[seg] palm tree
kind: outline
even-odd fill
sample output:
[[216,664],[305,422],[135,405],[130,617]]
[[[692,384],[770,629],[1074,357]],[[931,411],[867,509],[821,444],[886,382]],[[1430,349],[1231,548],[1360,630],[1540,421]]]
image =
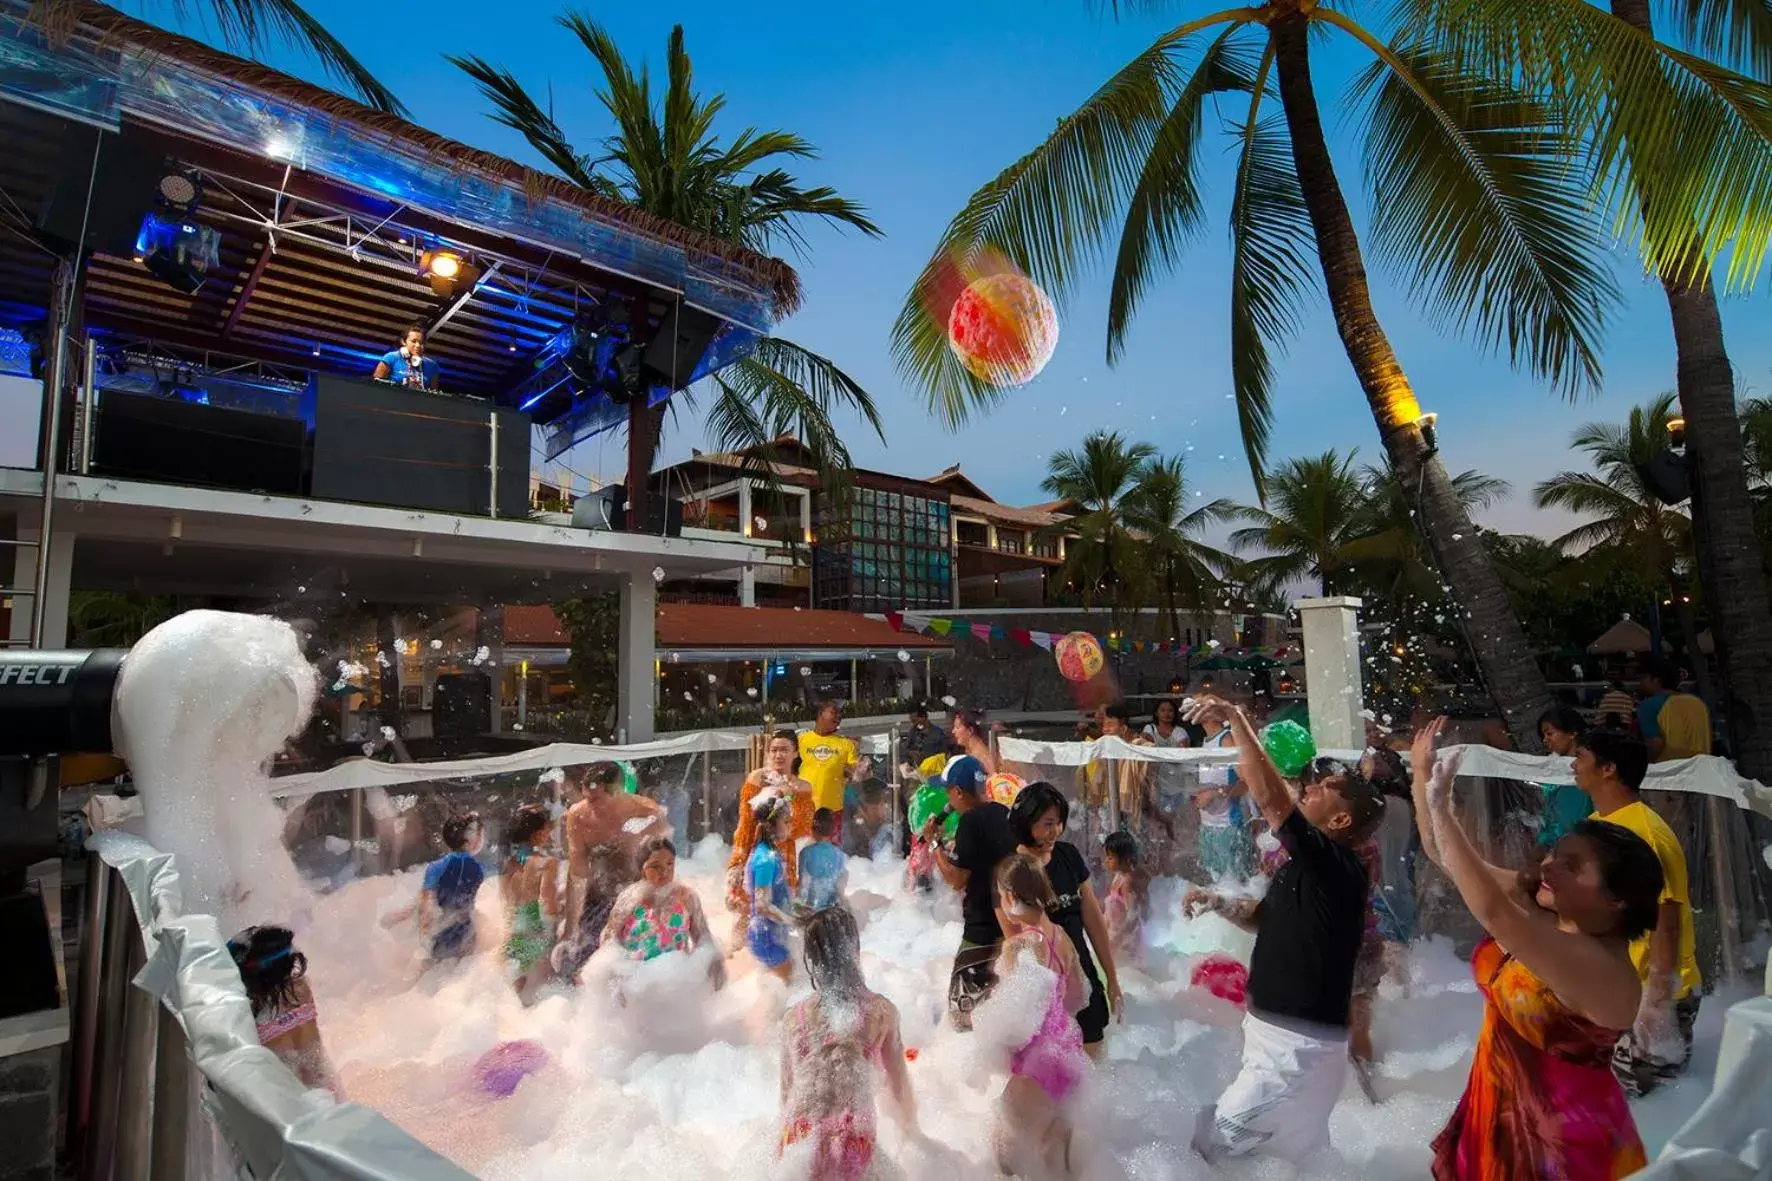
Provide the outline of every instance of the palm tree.
[[1249,524],[1231,535],[1230,542],[1239,551],[1261,548],[1266,553],[1245,561],[1246,576],[1274,592],[1310,579],[1316,581],[1323,596],[1337,592],[1350,564],[1344,551],[1361,530],[1367,493],[1354,467],[1354,455],[1329,450],[1317,456],[1287,460],[1266,477],[1264,506],[1234,506],[1230,515]]
[[[243,53],[260,55],[275,41],[301,46],[314,55],[328,75],[341,82],[365,104],[385,113],[406,114],[404,106],[323,25],[295,0],[211,0],[194,6],[182,0],[168,0],[158,6],[175,16],[184,16],[194,7],[204,8],[214,19],[225,44]],[[103,28],[110,6],[87,0],[34,0],[30,15],[54,41],[69,37],[82,22]]]
[[[1315,257],[1344,349],[1374,416],[1391,467],[1412,491],[1429,549],[1477,634],[1481,670],[1517,742],[1535,750],[1535,721],[1551,698],[1498,575],[1436,454],[1426,419],[1372,306],[1362,249],[1323,133],[1309,58],[1316,33],[1349,35],[1375,59],[1351,97],[1366,108],[1372,235],[1379,259],[1399,267],[1418,305],[1442,326],[1471,331],[1549,383],[1571,393],[1597,384],[1599,330],[1617,295],[1599,252],[1595,223],[1561,128],[1544,105],[1512,88],[1510,72],[1458,72],[1414,42],[1392,43],[1347,16],[1342,5],[1306,0],[1265,0],[1200,16],[1167,32],[1092,95],[1039,146],[978,191],[950,226],[894,326],[894,350],[900,369],[927,387],[933,408],[955,424],[1003,393],[971,375],[947,348],[944,323],[929,311],[953,266],[986,249],[1001,252],[1059,299],[1092,266],[1112,224],[1120,223],[1108,317],[1108,357],[1117,358],[1138,303],[1160,273],[1174,267],[1205,218],[1196,169],[1207,138],[1209,99],[1241,94],[1248,107],[1234,128],[1236,159],[1230,214],[1232,248],[1231,339],[1233,385],[1245,447],[1260,489],[1272,410],[1273,352],[1298,324]],[[1262,116],[1277,89],[1278,118]]]
[[1184,460],[1178,456],[1163,458],[1153,456],[1136,471],[1132,492],[1121,501],[1124,524],[1136,537],[1144,566],[1150,569],[1161,586],[1169,616],[1171,640],[1181,639],[1179,605],[1183,600],[1196,607],[1204,603],[1212,590],[1221,586],[1226,572],[1235,562],[1232,557],[1198,539],[1200,534],[1211,525],[1231,519],[1235,506],[1222,498],[1191,508]]
[[[817,158],[816,149],[793,133],[747,128],[725,143],[713,127],[726,102],[720,94],[705,99],[695,91],[682,26],[673,27],[668,43],[666,87],[655,99],[645,65],[636,72],[607,33],[584,13],[567,11],[556,22],[576,36],[601,71],[599,99],[615,125],[590,154],[576,150],[554,119],[508,70],[473,55],[447,58],[474,80],[480,93],[493,105],[492,119],[519,132],[560,175],[581,188],[762,254],[783,243],[803,248],[802,226],[808,218],[849,226],[871,237],[882,233],[860,206],[826,187],[804,187],[774,161]],[[830,360],[779,337],[767,336],[746,356],[706,379],[713,389],[707,424],[714,442],[722,449],[753,452],[756,469],[771,480],[772,441],[787,434],[798,438],[816,458],[819,469],[835,481],[853,466],[830,417],[839,409],[855,410],[883,439],[880,417],[869,394]],[[636,402],[632,417],[630,487],[641,487],[658,448],[664,408],[649,409]]]
[[1079,511],[1064,524],[1075,536],[1067,543],[1063,577],[1081,587],[1086,605],[1091,605],[1096,594],[1104,592],[1109,596],[1111,627],[1118,629],[1119,613],[1129,595],[1128,582],[1140,572],[1135,540],[1127,528],[1127,510],[1137,491],[1141,470],[1156,458],[1156,449],[1148,443],[1128,443],[1118,432],[1096,431],[1085,437],[1081,449],[1059,451],[1050,456],[1042,488],[1057,499],[1071,501]]
[[1755,541],[1755,506],[1743,465],[1742,422],[1737,418],[1735,386],[1711,272],[1714,256],[1728,249],[1730,285],[1750,283],[1765,265],[1772,229],[1772,86],[1772,13],[1764,0],[1676,0],[1659,6],[1685,49],[1656,41],[1652,0],[1612,0],[1598,7],[1587,0],[1407,0],[1408,22],[1469,70],[1496,70],[1553,94],[1610,207],[1640,244],[1668,299],[1677,357],[1677,385],[1693,478],[1691,505],[1698,567],[1711,604],[1718,661],[1737,761],[1748,775],[1772,775],[1772,599],[1765,588],[1764,556]]
[[[1369,465],[1362,470],[1360,480],[1366,504],[1353,538],[1342,547],[1339,558],[1357,573],[1361,590],[1389,601],[1400,619],[1414,606],[1438,598],[1443,588],[1416,523],[1410,491],[1389,469]],[[1469,469],[1451,477],[1453,492],[1468,513],[1495,505],[1512,493],[1507,481]]]
[[1696,629],[1690,584],[1692,529],[1687,514],[1663,504],[1649,488],[1642,475],[1651,458],[1666,446],[1668,421],[1673,417],[1674,393],[1667,392],[1632,410],[1626,424],[1587,423],[1576,430],[1571,445],[1589,456],[1594,472],[1565,471],[1539,483],[1533,493],[1537,507],[1562,509],[1590,518],[1553,542],[1567,555],[1580,555],[1594,570],[1623,569],[1675,605],[1688,663],[1707,690],[1709,676],[1695,644]]

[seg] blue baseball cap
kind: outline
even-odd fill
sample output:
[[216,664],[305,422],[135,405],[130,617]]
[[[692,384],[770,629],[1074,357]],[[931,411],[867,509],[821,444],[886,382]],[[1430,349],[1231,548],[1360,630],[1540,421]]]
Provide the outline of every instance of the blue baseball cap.
[[949,761],[940,779],[944,787],[976,794],[983,789],[989,776],[985,767],[977,758],[970,756],[959,756]]

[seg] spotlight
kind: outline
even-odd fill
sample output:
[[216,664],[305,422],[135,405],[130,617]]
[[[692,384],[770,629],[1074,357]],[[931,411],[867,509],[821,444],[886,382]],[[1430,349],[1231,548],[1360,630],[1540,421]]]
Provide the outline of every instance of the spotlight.
[[163,174],[156,186],[156,199],[161,206],[186,218],[197,209],[201,202],[202,188],[198,174],[193,171],[174,171]]
[[434,294],[440,297],[448,297],[464,284],[470,289],[480,276],[480,269],[457,252],[445,249],[426,250],[421,256],[419,268],[420,276],[427,280]]
[[1422,415],[1414,423],[1418,427],[1429,457],[1438,453],[1437,435],[1437,414],[1429,412]]
[[150,273],[180,292],[191,295],[200,287],[209,269],[219,262],[220,233],[212,227],[185,221],[168,221],[151,212],[144,218],[135,247],[135,256],[143,262]]
[[1668,419],[1665,425],[1670,447],[1677,450],[1683,448],[1685,444],[1685,433],[1686,423],[1684,417],[1677,416]]

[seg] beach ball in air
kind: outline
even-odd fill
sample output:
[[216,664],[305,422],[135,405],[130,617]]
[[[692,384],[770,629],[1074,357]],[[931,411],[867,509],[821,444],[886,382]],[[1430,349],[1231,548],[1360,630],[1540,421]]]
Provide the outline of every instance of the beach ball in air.
[[1101,646],[1093,635],[1079,631],[1070,633],[1060,638],[1054,647],[1054,654],[1060,673],[1068,680],[1074,682],[1086,682],[1098,675],[1104,666],[1104,656]]
[[1019,387],[1033,380],[1052,358],[1058,339],[1057,313],[1051,300],[1031,279],[1011,269],[974,278],[961,292],[949,311],[947,327],[949,346],[974,377],[999,387]]
[[986,793],[989,800],[1008,806],[1013,805],[1016,797],[1025,785],[1024,781],[1018,776],[1008,773],[998,773],[989,777],[986,782]]

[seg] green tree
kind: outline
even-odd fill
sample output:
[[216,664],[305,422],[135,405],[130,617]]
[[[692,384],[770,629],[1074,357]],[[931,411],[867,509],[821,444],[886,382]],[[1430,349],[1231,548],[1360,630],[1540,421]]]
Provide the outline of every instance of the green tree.
[[1669,420],[1673,417],[1674,393],[1662,393],[1645,406],[1633,407],[1625,424],[1589,423],[1578,428],[1572,439],[1573,448],[1588,455],[1593,472],[1564,471],[1537,484],[1533,494],[1537,507],[1562,509],[1589,519],[1553,541],[1567,555],[1579,555],[1586,566],[1602,574],[1610,568],[1621,569],[1652,590],[1653,595],[1674,605],[1689,666],[1708,690],[1708,672],[1697,650],[1691,554],[1691,521],[1684,512],[1664,505],[1647,486],[1642,474],[1652,457],[1667,446]]
[[[1772,775],[1772,609],[1744,459],[1743,431],[1712,273],[1717,254],[1728,252],[1727,285],[1750,285],[1763,271],[1772,237],[1772,60],[1772,9],[1762,0],[1611,0],[1404,0],[1405,23],[1478,75],[1495,70],[1549,95],[1584,156],[1605,205],[1643,253],[1667,297],[1677,357],[1677,385],[1693,479],[1691,504],[1698,575],[1709,594],[1725,707],[1737,760],[1748,775]],[[1656,20],[1675,31],[1679,47],[1656,40]]]
[[567,668],[579,707],[584,713],[589,735],[606,739],[613,738],[613,721],[618,702],[618,655],[620,616],[619,596],[613,593],[595,593],[553,604],[553,610],[569,637]]
[[[1442,584],[1416,522],[1411,491],[1389,469],[1368,465],[1360,474],[1364,503],[1353,537],[1340,550],[1340,560],[1350,568],[1350,585],[1364,595],[1388,601],[1400,616],[1413,606],[1442,598]],[[1468,513],[1493,506],[1511,494],[1507,481],[1469,469],[1452,476],[1453,493]]]
[[1192,507],[1184,458],[1153,456],[1136,470],[1131,492],[1120,501],[1125,526],[1136,536],[1138,559],[1161,590],[1169,617],[1171,641],[1182,638],[1179,607],[1183,602],[1194,608],[1205,606],[1212,592],[1222,587],[1225,574],[1234,562],[1231,556],[1203,542],[1199,535],[1211,525],[1231,519],[1235,506],[1223,498]]
[[1263,555],[1245,560],[1244,574],[1257,584],[1275,590],[1313,579],[1324,596],[1339,592],[1348,573],[1347,545],[1360,533],[1366,494],[1354,465],[1354,457],[1329,450],[1320,455],[1286,460],[1270,473],[1265,483],[1266,497],[1264,506],[1234,506],[1231,516],[1248,524],[1230,535],[1231,545],[1240,551],[1260,549]]
[[1371,234],[1378,258],[1399,270],[1415,304],[1440,326],[1468,332],[1548,383],[1572,392],[1597,384],[1599,329],[1618,295],[1600,256],[1588,195],[1566,160],[1571,150],[1549,109],[1505,83],[1510,73],[1460,72],[1414,43],[1393,41],[1353,20],[1340,5],[1307,0],[1268,0],[1200,16],[1170,30],[1101,87],[1039,146],[978,191],[950,226],[894,326],[895,355],[902,371],[928,388],[932,406],[954,423],[1001,396],[949,355],[942,323],[927,310],[957,258],[998,250],[1059,298],[1092,269],[1109,230],[1119,224],[1109,300],[1108,359],[1118,357],[1138,304],[1160,275],[1174,268],[1205,221],[1198,162],[1218,124],[1208,100],[1238,100],[1244,112],[1233,121],[1231,344],[1233,385],[1245,447],[1260,487],[1272,414],[1273,354],[1298,325],[1317,267],[1341,341],[1378,427],[1390,465],[1416,496],[1416,510],[1435,562],[1469,616],[1483,673],[1517,741],[1533,749],[1535,720],[1551,698],[1500,579],[1428,436],[1423,411],[1372,306],[1363,251],[1322,128],[1310,58],[1317,33],[1349,36],[1374,59],[1350,97],[1366,111]]
[[[569,11],[556,18],[592,56],[600,75],[599,100],[615,126],[588,154],[576,149],[553,118],[508,70],[476,56],[449,56],[493,106],[492,119],[517,131],[562,177],[582,188],[761,254],[783,244],[803,248],[803,226],[809,218],[851,227],[871,237],[881,234],[861,206],[826,187],[805,187],[776,162],[817,158],[813,145],[791,132],[745,128],[727,143],[714,129],[726,99],[697,94],[681,25],[672,29],[667,49],[665,89],[656,97],[645,65],[636,71],[605,31],[585,14]],[[705,379],[713,389],[706,426],[715,445],[730,451],[756,450],[755,468],[771,480],[772,441],[787,434],[801,440],[833,481],[851,467],[849,454],[831,418],[839,410],[855,411],[883,438],[880,415],[867,391],[828,359],[780,337],[765,336],[749,355]],[[630,419],[637,459],[648,472],[659,444],[665,409],[637,407]]]
[[74,591],[68,599],[68,627],[70,646],[76,648],[130,648],[151,629],[176,614],[175,600],[167,596],[153,596],[105,591]]
[[[406,115],[405,107],[297,0],[201,0],[194,4],[181,0],[167,0],[147,7],[157,7],[178,18],[198,9],[213,17],[225,45],[248,55],[261,55],[273,44],[279,42],[303,48],[313,55],[329,76],[343,83],[358,99],[382,112]],[[106,29],[108,6],[84,0],[34,0],[30,15],[55,41],[70,37],[80,24],[87,23]]]
[[1120,612],[1136,595],[1135,580],[1141,571],[1134,538],[1127,528],[1127,503],[1134,497],[1142,468],[1157,457],[1155,448],[1147,443],[1130,443],[1117,432],[1096,431],[1084,438],[1082,448],[1061,450],[1050,456],[1042,488],[1057,499],[1071,501],[1079,512],[1065,524],[1076,535],[1067,543],[1063,577],[1081,588],[1085,605],[1092,605],[1098,594],[1107,596],[1114,628],[1118,629]]

